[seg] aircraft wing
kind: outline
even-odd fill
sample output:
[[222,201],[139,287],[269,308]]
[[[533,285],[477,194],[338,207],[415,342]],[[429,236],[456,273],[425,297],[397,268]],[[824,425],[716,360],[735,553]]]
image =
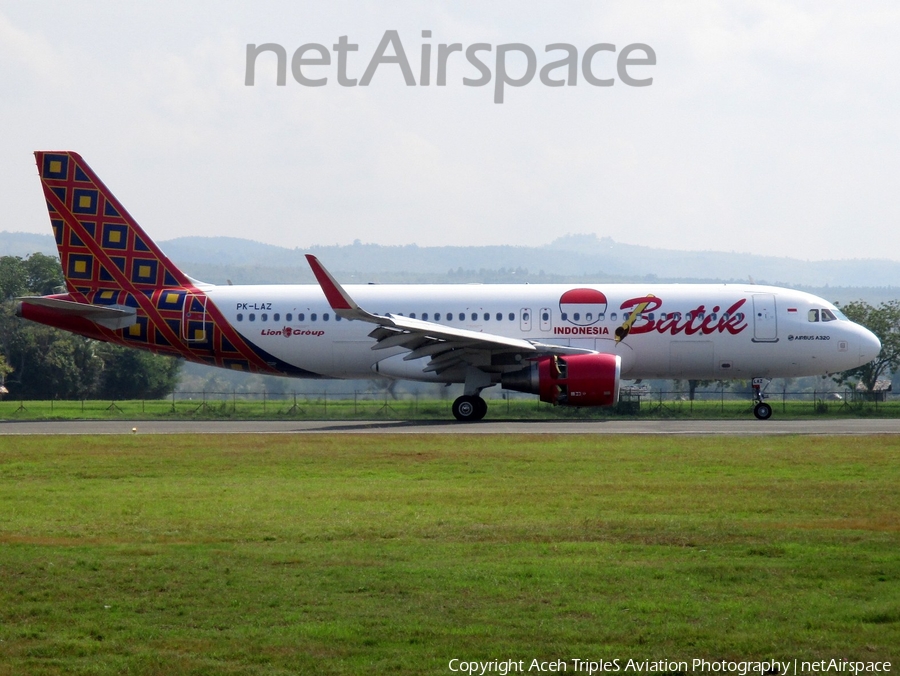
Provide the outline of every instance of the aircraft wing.
[[540,343],[540,342],[463,329],[393,314],[377,315],[360,308],[343,288],[313,255],[307,253],[306,257],[328,301],[335,313],[343,319],[364,321],[378,326],[369,335],[376,341],[373,350],[401,347],[411,351],[403,359],[408,361],[428,356],[432,357],[424,370],[440,373],[463,364],[478,365],[482,363],[484,354],[517,354],[527,358],[549,355],[590,354],[592,350]]

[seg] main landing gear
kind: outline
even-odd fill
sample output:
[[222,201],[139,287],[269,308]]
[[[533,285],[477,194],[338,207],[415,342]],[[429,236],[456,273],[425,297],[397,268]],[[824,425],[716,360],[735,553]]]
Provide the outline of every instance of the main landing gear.
[[763,378],[752,378],[752,384],[754,395],[754,400],[756,403],[754,407],[754,414],[757,419],[762,420],[767,420],[772,417],[773,410],[770,404],[764,401],[767,396],[763,393],[771,380]]
[[487,405],[484,399],[477,395],[464,395],[457,398],[452,405],[452,412],[455,418],[461,422],[468,422],[477,421],[483,419],[487,412]]

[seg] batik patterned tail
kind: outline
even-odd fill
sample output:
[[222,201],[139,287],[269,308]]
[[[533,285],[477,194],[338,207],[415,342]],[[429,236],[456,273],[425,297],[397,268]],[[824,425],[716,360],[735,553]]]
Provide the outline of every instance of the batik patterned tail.
[[[68,293],[30,302],[23,298],[19,311],[22,317],[91,337],[226,368],[281,374],[299,371],[267,354],[238,334],[202,289],[176,267],[149,237],[78,154],[68,151],[38,151],[35,155],[65,278]],[[103,312],[104,307],[114,317],[131,316],[130,322],[111,323]]]
[[73,296],[83,301],[93,290],[115,288],[136,292],[168,287],[192,288],[193,284],[158,248],[79,155],[73,152],[39,152],[35,156],[68,289]]

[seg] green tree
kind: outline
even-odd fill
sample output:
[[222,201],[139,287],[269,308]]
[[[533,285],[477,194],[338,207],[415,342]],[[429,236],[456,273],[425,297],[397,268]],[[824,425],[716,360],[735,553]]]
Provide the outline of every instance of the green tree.
[[24,258],[9,256],[0,257],[0,378],[11,371],[6,383],[11,395],[23,399],[67,399],[90,398],[116,399],[133,398],[158,398],[168,395],[176,387],[182,361],[173,358],[100,342],[15,317],[15,297],[27,295],[45,295],[54,293],[65,283],[59,262],[55,257],[37,253]]
[[26,276],[23,259],[17,256],[4,256],[0,258],[0,301],[6,301],[25,294],[28,290],[25,281]]
[[683,391],[684,384],[686,381],[688,388],[688,393],[689,401],[695,401],[696,392],[698,388],[705,388],[719,381],[711,380],[701,380],[689,379],[685,381],[681,379],[675,379],[673,382],[673,386],[675,391],[679,392]]
[[694,402],[695,398],[696,390],[699,388],[704,388],[708,387],[717,381],[711,380],[692,380],[688,380],[689,390],[689,400]]
[[14,370],[8,363],[4,355],[0,353],[0,385],[5,384],[5,380],[8,375]]
[[93,341],[45,326],[24,321],[14,316],[14,303],[6,302],[0,309],[0,350],[14,371],[7,379],[6,383],[11,395],[23,399],[74,399],[91,397],[97,389],[102,363],[95,354]]
[[23,259],[17,256],[6,256],[0,257],[0,300],[10,300],[19,296],[28,295],[47,295],[56,292],[57,288],[64,285],[64,279],[59,261],[55,256],[49,256],[39,253],[34,253]]
[[104,399],[116,400],[129,399],[153,399],[165,397],[174,390],[178,382],[183,361],[172,357],[155,355],[149,352],[111,344],[101,343],[97,350],[103,364],[100,380],[98,396]]
[[37,295],[49,295],[60,291],[60,287],[65,288],[65,282],[61,266],[57,257],[43,254],[38,252],[30,255],[23,261],[23,265],[25,277],[25,287],[31,293]]
[[887,376],[900,367],[900,300],[894,300],[874,306],[860,300],[843,305],[840,309],[848,318],[872,331],[881,340],[882,348],[877,358],[867,364],[841,373],[833,378],[840,384],[854,385],[861,382],[869,393],[873,391],[877,380]]

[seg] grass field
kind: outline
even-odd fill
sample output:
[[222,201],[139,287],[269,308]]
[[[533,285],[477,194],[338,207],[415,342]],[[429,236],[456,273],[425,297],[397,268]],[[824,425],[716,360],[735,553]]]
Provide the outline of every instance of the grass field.
[[254,436],[0,437],[0,674],[449,674],[448,660],[538,659],[888,659],[900,662],[900,438],[722,438],[276,435]]

